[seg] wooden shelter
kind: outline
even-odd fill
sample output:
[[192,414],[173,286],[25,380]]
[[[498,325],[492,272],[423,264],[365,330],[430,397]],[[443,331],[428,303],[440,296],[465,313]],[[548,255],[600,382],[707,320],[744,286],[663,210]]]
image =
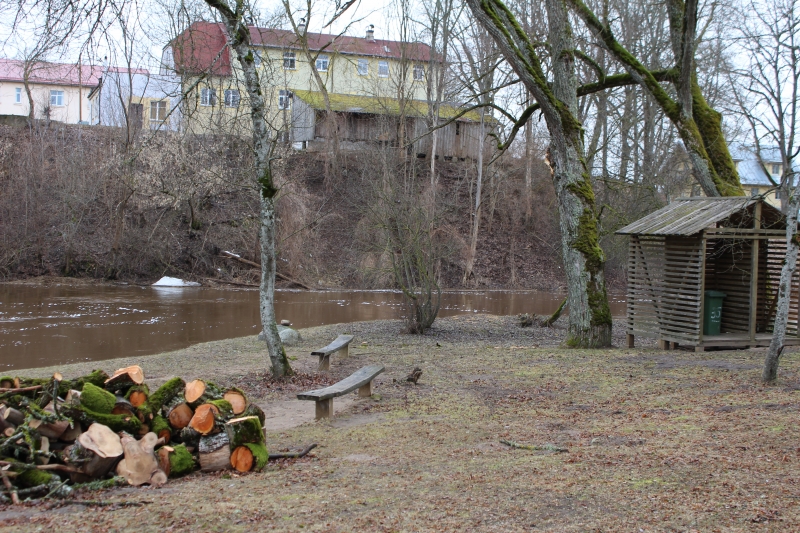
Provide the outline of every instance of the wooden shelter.
[[[628,347],[633,347],[635,335],[658,339],[660,348],[674,348],[679,344],[693,346],[697,352],[709,347],[752,347],[769,345],[777,300],[777,289],[786,248],[786,220],[781,212],[758,197],[730,197],[718,198],[692,197],[675,200],[667,206],[619,230],[618,234],[630,235],[628,267],[627,316]],[[719,334],[704,334],[705,292],[714,290],[724,293]],[[800,282],[796,273],[792,285],[786,345],[800,345],[800,330],[798,326],[798,297]]]

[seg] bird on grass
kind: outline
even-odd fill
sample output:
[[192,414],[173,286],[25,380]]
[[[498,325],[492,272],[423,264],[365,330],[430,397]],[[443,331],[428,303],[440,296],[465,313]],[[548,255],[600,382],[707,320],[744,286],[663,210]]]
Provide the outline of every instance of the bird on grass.
[[406,381],[408,382],[412,382],[416,385],[421,376],[423,372],[422,371],[419,367],[415,367],[411,373],[406,377]]

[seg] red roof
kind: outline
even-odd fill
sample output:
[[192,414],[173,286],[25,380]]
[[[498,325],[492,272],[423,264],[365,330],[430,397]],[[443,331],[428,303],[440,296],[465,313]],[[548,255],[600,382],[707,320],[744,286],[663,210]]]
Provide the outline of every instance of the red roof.
[[[30,83],[55,85],[80,86],[94,86],[98,84],[103,72],[103,67],[98,65],[61,64],[44,62],[38,62],[33,65],[28,78]],[[25,62],[20,60],[0,59],[0,81],[11,82],[23,82]]]
[[[195,22],[172,42],[176,70],[183,72],[209,72],[219,75],[231,75],[231,62],[229,49],[225,45],[227,41],[224,27],[221,23]],[[382,57],[415,61],[428,61],[430,57],[430,47],[424,43],[395,41],[316,33],[307,33],[308,46],[311,51],[328,51],[332,53]],[[249,26],[252,45],[284,49],[301,49],[300,44],[295,32],[288,30],[261,28]]]

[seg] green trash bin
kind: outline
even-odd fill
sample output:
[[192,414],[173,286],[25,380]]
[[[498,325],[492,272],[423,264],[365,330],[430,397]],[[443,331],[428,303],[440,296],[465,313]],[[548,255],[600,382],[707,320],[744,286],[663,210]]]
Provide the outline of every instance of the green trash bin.
[[703,325],[703,335],[719,335],[721,330],[721,317],[723,301],[727,295],[723,292],[711,290],[706,290],[705,295]]

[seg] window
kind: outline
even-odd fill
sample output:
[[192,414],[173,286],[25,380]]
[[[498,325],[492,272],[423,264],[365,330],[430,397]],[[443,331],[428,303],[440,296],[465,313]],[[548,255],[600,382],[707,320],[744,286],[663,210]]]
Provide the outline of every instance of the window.
[[291,100],[293,97],[292,91],[284,90],[280,90],[279,95],[279,109],[289,109],[291,105]]
[[369,65],[368,60],[364,59],[359,59],[357,63],[357,71],[358,75],[363,76],[369,75],[368,74],[368,67]]
[[780,189],[776,189],[775,194],[775,198],[776,200],[780,200],[781,198],[781,193]]
[[253,52],[254,60],[254,65],[258,68],[261,64],[262,60],[261,55],[259,51],[254,50]]
[[455,131],[455,135],[460,135],[460,122],[456,122],[455,124],[456,126]]
[[50,106],[64,106],[64,91],[58,90],[50,90]]
[[212,106],[216,105],[217,100],[215,90],[207,88],[203,88],[201,91],[200,106]]
[[235,90],[229,89],[230,90],[225,90],[224,95],[224,106],[229,107],[235,108],[239,106],[240,100],[240,95],[239,90]]
[[319,55],[316,60],[316,71],[327,71],[329,67],[329,55]]
[[379,61],[378,66],[378,76],[381,77],[388,77],[389,75],[389,65],[388,61]]
[[757,188],[751,188],[751,196],[754,197],[758,196],[759,194],[759,189]]
[[[296,70],[296,57],[295,52],[285,52],[283,55],[283,68],[287,70]],[[319,65],[319,58],[316,63]],[[327,70],[327,67],[323,70]],[[320,70],[318,66],[317,69]]]
[[420,81],[424,80],[425,76],[425,72],[424,67],[422,64],[415,64],[413,68],[413,79],[416,81]]
[[775,175],[780,175],[781,171],[781,165],[779,164],[772,164],[772,174]]
[[21,103],[21,98],[22,88],[16,88],[15,91],[15,103]]
[[150,121],[162,121],[166,120],[167,116],[167,101],[150,101]]

